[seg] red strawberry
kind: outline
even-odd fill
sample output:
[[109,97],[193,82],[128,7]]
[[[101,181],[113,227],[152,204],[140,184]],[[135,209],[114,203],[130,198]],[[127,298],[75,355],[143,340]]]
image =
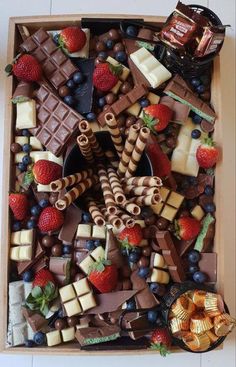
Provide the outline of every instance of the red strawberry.
[[103,63],[99,63],[96,67],[93,74],[93,83],[96,88],[101,91],[106,92],[110,90],[117,84],[118,80],[118,76],[122,71],[122,66],[120,65],[115,66],[110,64],[107,62]]
[[169,159],[167,155],[163,152],[158,143],[157,140],[156,136],[152,134],[150,134],[146,147],[146,151],[151,161],[152,166],[153,170],[153,175],[164,179],[164,178],[168,177],[171,173],[171,164]]
[[59,230],[62,225],[64,221],[63,213],[56,208],[52,207],[45,207],[40,214],[38,222],[38,226],[41,232],[46,232],[55,231]]
[[89,277],[88,277],[90,282],[102,293],[107,293],[113,291],[116,287],[118,279],[118,273],[116,265],[111,263],[110,261],[103,259],[101,259],[101,260],[92,265],[90,269]]
[[157,104],[153,105],[150,105],[144,108],[144,113],[143,120],[144,122],[152,131],[157,132],[164,130],[167,126],[172,118],[173,112],[169,107],[163,104]]
[[186,240],[186,241],[194,239],[199,233],[201,228],[201,226],[200,221],[199,221],[194,218],[189,217],[185,216],[187,217],[182,217],[175,221],[175,228],[176,230],[175,235],[180,239]]
[[214,166],[218,160],[219,156],[219,150],[215,147],[215,143],[213,142],[212,138],[205,138],[203,142],[198,148],[196,154],[196,156],[199,166],[206,169],[210,168]]
[[139,224],[135,224],[135,226],[131,228],[125,228],[119,233],[118,238],[120,240],[122,247],[126,247],[129,248],[135,246],[140,246],[141,242],[143,238],[143,235],[141,226]]
[[12,211],[15,218],[16,219],[21,221],[27,218],[29,205],[28,199],[26,195],[22,193],[11,193],[9,196],[9,205]]
[[80,28],[78,27],[67,27],[61,31],[59,38],[59,44],[69,52],[71,53],[76,52],[82,49],[84,46],[86,42],[86,35],[84,31]]
[[165,357],[166,355],[170,353],[168,350],[168,349],[171,345],[172,341],[171,342],[171,337],[169,333],[167,328],[159,328],[154,330],[151,336],[151,349],[159,351],[161,356]]
[[62,166],[54,162],[42,159],[37,161],[34,165],[32,170],[35,180],[36,181],[41,184],[46,185],[50,184],[52,181],[56,180],[62,176]]
[[42,71],[41,66],[35,57],[31,55],[27,54],[22,54],[24,55],[18,55],[14,61],[13,65],[10,65],[12,64],[6,66],[5,71],[9,74],[13,73],[18,79],[26,81],[38,81],[40,80],[42,75]]
[[39,286],[40,287],[45,287],[49,282],[53,282],[51,283],[55,284],[55,281],[53,275],[49,270],[45,269],[40,269],[35,275],[35,277],[33,283],[33,287]]

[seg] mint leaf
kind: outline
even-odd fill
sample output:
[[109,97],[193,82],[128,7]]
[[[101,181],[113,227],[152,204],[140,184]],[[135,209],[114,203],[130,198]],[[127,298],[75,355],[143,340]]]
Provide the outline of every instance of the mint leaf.
[[42,289],[38,286],[37,286],[33,288],[31,292],[31,293],[34,298],[38,298],[42,296],[43,294],[43,293]]

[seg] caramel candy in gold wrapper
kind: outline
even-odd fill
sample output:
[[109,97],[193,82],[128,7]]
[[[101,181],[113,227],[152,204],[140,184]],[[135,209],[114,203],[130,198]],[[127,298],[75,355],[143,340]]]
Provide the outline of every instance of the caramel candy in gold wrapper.
[[180,319],[176,317],[175,317],[171,319],[170,323],[170,327],[173,334],[179,333],[181,331],[188,331],[190,326],[189,321],[185,321]]
[[199,290],[195,290],[193,293],[192,299],[194,304],[198,307],[200,308],[204,308],[205,301],[206,295],[207,293],[205,291]]
[[206,335],[210,338],[211,343],[215,343],[218,339],[219,337],[214,334],[211,330],[207,330],[209,331],[206,331]]
[[195,306],[192,301],[188,297],[184,296],[182,296],[177,299],[177,300],[172,306],[172,310],[175,316],[180,319],[185,321],[190,319],[191,316],[195,310]]
[[204,332],[213,328],[213,323],[212,325],[211,319],[202,312],[198,312],[200,313],[194,313],[196,314],[192,315],[190,322],[190,328],[191,332],[198,334],[203,334]]
[[233,318],[228,314],[224,313],[224,314],[217,316],[214,319],[214,330],[216,335],[220,337],[225,336],[230,332],[231,332],[236,323],[236,320]]
[[207,350],[210,346],[210,340],[208,336],[206,334],[198,335],[191,332],[188,333],[188,334],[183,337],[183,341],[188,347],[190,349],[193,351],[203,351]]
[[205,297],[204,304],[206,314],[210,317],[214,317],[220,315],[221,313],[220,309],[222,309],[222,299],[220,295],[208,292]]

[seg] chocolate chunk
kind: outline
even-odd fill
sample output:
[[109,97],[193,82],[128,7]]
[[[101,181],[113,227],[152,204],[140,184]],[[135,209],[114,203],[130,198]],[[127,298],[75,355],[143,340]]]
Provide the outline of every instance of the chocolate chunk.
[[109,260],[119,268],[123,267],[125,265],[125,261],[124,258],[121,253],[118,241],[114,235],[111,229],[110,228],[107,232],[106,244],[105,251],[105,256],[107,260]]
[[33,84],[28,82],[22,81],[20,81],[17,86],[15,90],[12,98],[12,102],[15,103],[23,102],[32,99],[33,95]]
[[210,283],[216,283],[217,279],[217,254],[215,253],[203,253],[202,251],[200,260],[198,264],[200,271],[201,271],[206,274],[207,278],[207,280],[206,281]]
[[34,265],[36,264],[38,260],[42,260],[41,259],[44,255],[45,252],[41,245],[42,244],[38,241],[36,245],[35,253],[31,261],[25,261],[17,262],[17,266],[18,274],[20,275],[24,272],[28,270]]
[[195,241],[195,239],[186,241],[187,240],[179,240],[175,237],[174,236],[174,241],[176,250],[179,256],[182,257],[193,245]]
[[22,313],[26,320],[29,324],[33,331],[36,332],[40,331],[45,328],[48,324],[48,320],[39,313],[26,308],[27,307],[22,307]]
[[75,205],[71,205],[67,208],[66,213],[64,218],[64,222],[59,234],[58,238],[65,244],[72,244],[78,225],[81,221],[82,217],[82,212],[80,208],[73,206]]
[[128,333],[131,339],[136,340],[146,335],[150,329],[150,325],[147,318],[147,315],[140,315],[142,316],[137,316],[134,318],[126,322],[126,326],[127,328],[131,328],[134,330],[129,332]]
[[130,278],[131,281],[133,286],[133,289],[139,291],[145,289],[147,286],[147,284],[144,278],[141,278],[138,274],[138,270],[134,270],[131,275]]
[[77,330],[75,336],[81,346],[89,345],[94,344],[101,343],[117,339],[120,335],[120,329],[118,326],[114,325],[108,325],[110,326],[98,327],[100,328],[94,327],[82,328]]
[[156,306],[160,303],[159,302],[150,290],[147,284],[146,282],[146,288],[145,288],[136,294],[135,298],[137,305],[138,308],[151,308]]

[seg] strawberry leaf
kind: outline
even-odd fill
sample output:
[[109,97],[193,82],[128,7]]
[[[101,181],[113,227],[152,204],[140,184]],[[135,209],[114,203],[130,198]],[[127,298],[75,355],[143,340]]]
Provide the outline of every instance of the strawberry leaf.
[[154,118],[148,114],[143,111],[143,120],[146,126],[155,134],[156,134],[156,131],[154,127],[159,123],[159,120]]
[[23,183],[22,181],[22,186],[26,188],[30,188],[29,187],[34,180],[34,176],[32,171],[30,170],[26,172],[24,176]]
[[89,268],[89,273],[87,274],[91,274],[91,273],[96,271],[97,272],[102,272],[104,271],[106,266],[109,265],[111,265],[111,261],[109,260],[104,259],[106,258],[99,258],[99,260],[91,265]]
[[55,286],[52,282],[48,282],[46,286],[44,288],[44,293],[45,297],[49,298],[54,295],[55,291]]
[[121,64],[115,65],[111,65],[113,64],[108,63],[110,71],[111,71],[113,75],[118,76],[122,73],[123,69],[123,66]]
[[12,69],[12,67],[13,69],[12,64],[8,64],[5,68],[5,72],[9,75],[7,76],[11,75]]
[[162,343],[152,343],[150,347],[151,350],[155,350],[159,352],[162,357],[166,357],[167,354],[170,354],[170,351],[168,350],[166,345]]
[[33,288],[31,292],[32,296],[36,299],[42,296],[43,294],[43,293],[42,289],[38,286],[37,286]]

